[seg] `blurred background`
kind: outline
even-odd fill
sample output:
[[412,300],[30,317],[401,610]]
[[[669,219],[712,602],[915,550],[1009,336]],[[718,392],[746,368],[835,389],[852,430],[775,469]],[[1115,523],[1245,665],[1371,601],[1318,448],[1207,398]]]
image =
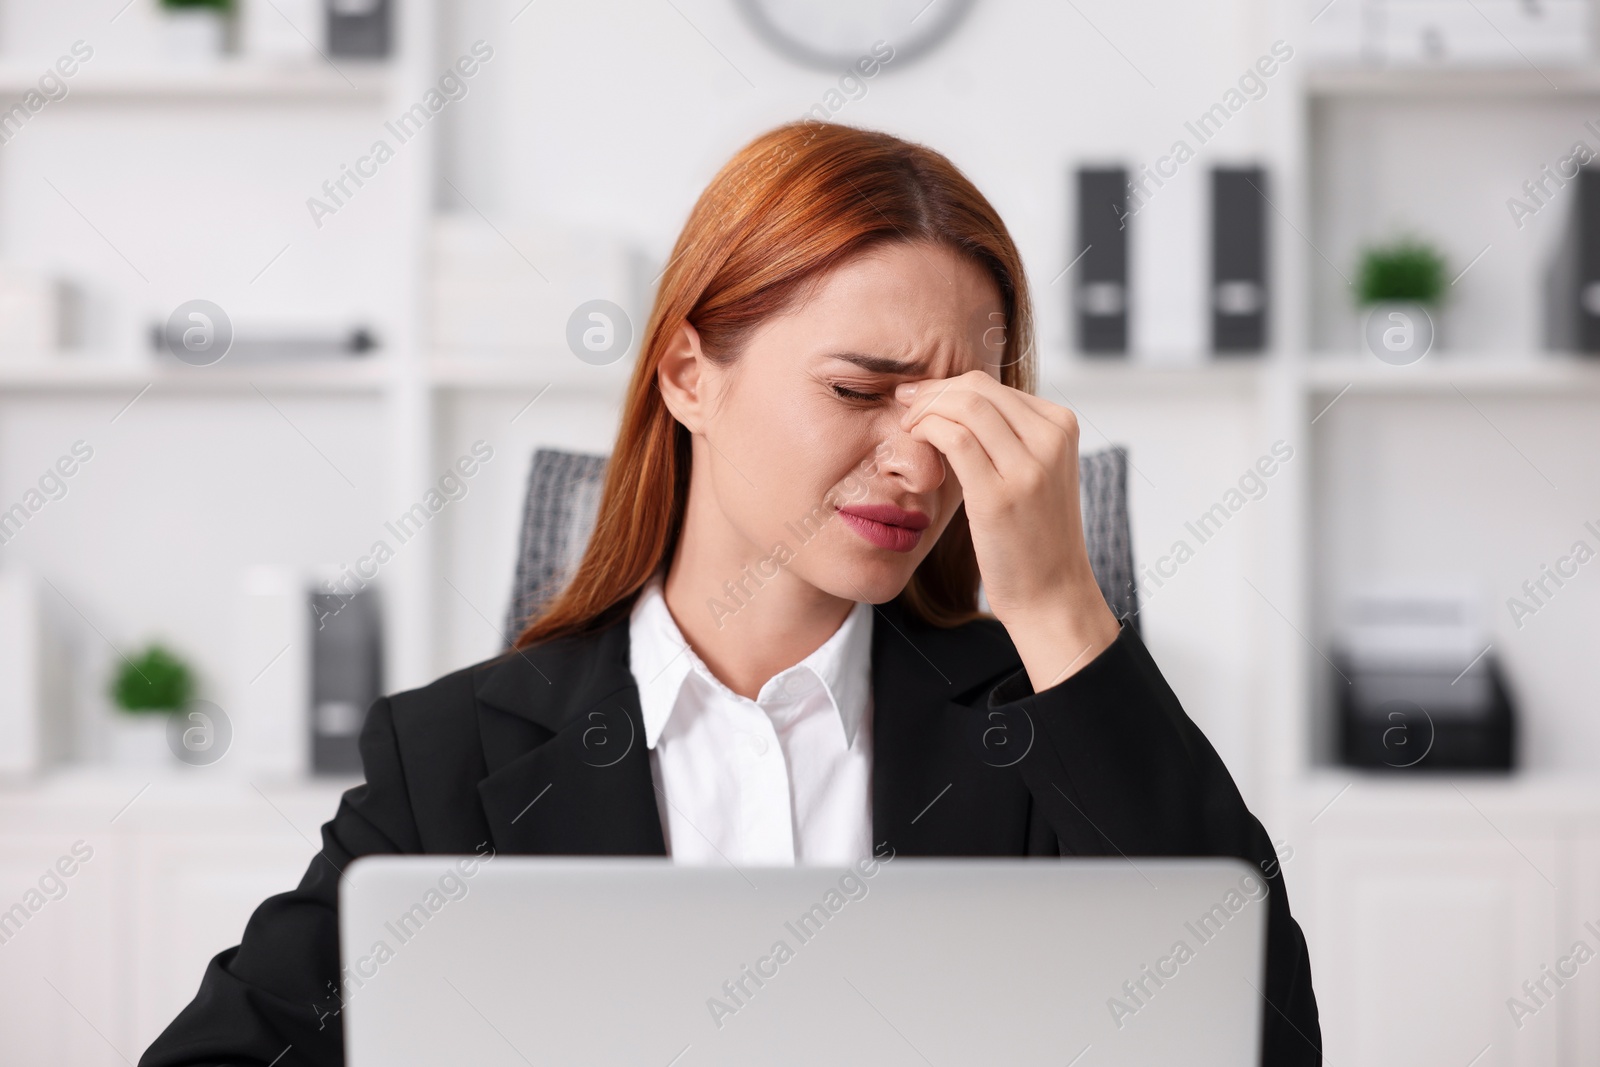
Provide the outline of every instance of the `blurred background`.
[[255,903],[296,883],[352,774],[353,735],[367,701],[493,655],[502,648],[531,458],[540,447],[605,453],[655,281],[694,199],[729,154],[769,126],[807,116],[887,130],[944,151],[995,203],[1023,251],[1037,303],[1043,396],[1079,411],[1086,449],[1123,445],[1140,624],[1154,656],[1272,834],[1311,950],[1328,1063],[1499,1067],[1600,1061],[1600,796],[1600,462],[1600,177],[1600,68],[1591,0],[587,0],[236,0],[235,4],[0,0],[0,1025],[7,1063],[129,1063],[192,996],[207,958],[236,941]]

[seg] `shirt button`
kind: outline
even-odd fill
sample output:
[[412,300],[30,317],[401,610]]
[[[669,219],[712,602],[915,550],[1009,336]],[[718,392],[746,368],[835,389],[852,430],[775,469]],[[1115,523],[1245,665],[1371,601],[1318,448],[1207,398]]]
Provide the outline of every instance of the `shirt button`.
[[750,735],[749,740],[749,744],[752,750],[759,756],[764,755],[768,752],[769,746],[767,739],[759,735]]

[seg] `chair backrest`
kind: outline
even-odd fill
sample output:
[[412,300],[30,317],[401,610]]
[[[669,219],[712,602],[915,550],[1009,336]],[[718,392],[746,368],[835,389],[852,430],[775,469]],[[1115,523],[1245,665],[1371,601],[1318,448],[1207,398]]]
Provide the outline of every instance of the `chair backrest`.
[[[508,646],[531,617],[562,588],[578,562],[593,530],[607,459],[604,455],[541,449],[534,454],[529,476],[513,591],[506,619],[506,639]],[[1087,548],[1097,583],[1114,613],[1138,629],[1138,613],[1127,503],[1127,450],[1119,446],[1080,456],[1080,488]]]

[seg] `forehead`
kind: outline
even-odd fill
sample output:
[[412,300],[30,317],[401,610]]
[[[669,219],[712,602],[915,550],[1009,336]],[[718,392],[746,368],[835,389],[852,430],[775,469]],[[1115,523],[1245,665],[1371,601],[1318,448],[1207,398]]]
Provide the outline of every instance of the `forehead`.
[[819,309],[838,314],[867,309],[876,317],[901,313],[934,320],[965,318],[965,312],[1001,308],[1000,292],[986,270],[967,257],[939,244],[899,242],[874,248],[845,262],[821,278],[806,303],[820,305]]
[[998,286],[982,266],[944,246],[919,242],[890,244],[855,257],[822,277],[802,302],[770,325],[788,340],[801,342],[809,354],[824,355],[832,351],[850,351],[901,360],[927,360],[944,366],[930,366],[930,370],[950,375],[983,363],[979,350],[985,331],[1004,324],[1003,305]]

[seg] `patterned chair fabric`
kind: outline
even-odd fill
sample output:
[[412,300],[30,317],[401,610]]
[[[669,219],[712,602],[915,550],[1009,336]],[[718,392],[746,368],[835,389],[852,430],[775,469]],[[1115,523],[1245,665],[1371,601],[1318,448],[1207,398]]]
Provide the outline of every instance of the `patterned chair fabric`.
[[[593,530],[607,459],[604,455],[541,449],[535,453],[530,470],[512,597],[504,626],[508,646],[531,617],[558,592],[574,570]],[[1080,456],[1080,484],[1087,549],[1098,584],[1113,612],[1137,629],[1139,624],[1126,492],[1127,449],[1115,447]]]

